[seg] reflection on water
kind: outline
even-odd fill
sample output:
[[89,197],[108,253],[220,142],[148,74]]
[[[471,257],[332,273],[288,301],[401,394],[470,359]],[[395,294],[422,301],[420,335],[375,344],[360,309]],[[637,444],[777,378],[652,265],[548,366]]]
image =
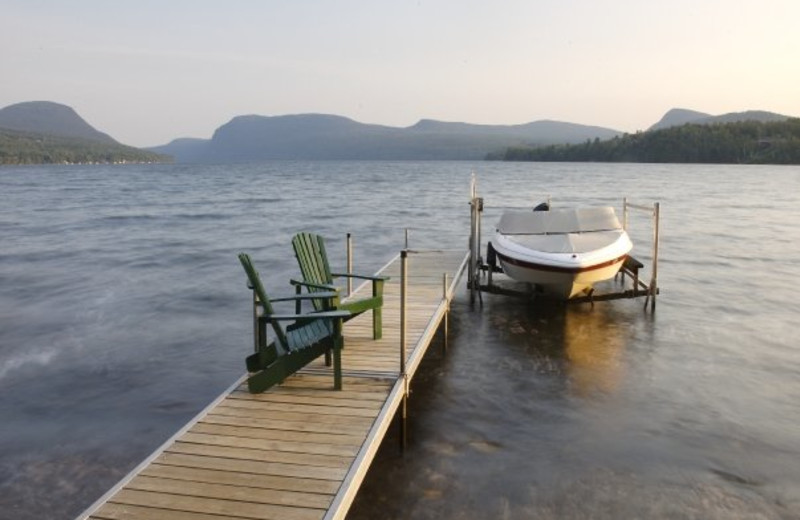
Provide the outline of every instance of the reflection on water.
[[[628,320],[641,318],[619,312],[614,305],[603,302],[593,306],[589,304],[571,304],[545,299],[529,302],[512,299],[500,304],[498,309],[490,317],[491,325],[503,331],[504,340],[512,344],[517,341],[524,342],[531,357],[544,366],[551,364],[558,360],[563,369],[570,394],[577,398],[594,399],[616,391],[625,376],[624,353],[629,336],[633,333],[632,325]],[[520,368],[527,363],[520,359]]]
[[601,395],[615,392],[625,376],[622,357],[626,342],[624,324],[614,320],[620,316],[615,316],[612,306],[601,304],[592,309],[585,305],[578,307],[570,307],[565,313],[563,336],[563,347],[568,363],[568,374],[571,390],[575,396],[588,399]]

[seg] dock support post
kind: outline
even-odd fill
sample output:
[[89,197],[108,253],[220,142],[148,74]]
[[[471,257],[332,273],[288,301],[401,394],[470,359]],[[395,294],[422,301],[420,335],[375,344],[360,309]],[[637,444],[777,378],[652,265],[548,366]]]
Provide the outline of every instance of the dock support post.
[[447,273],[443,273],[443,297],[445,308],[443,319],[443,354],[446,354],[448,348],[449,324],[450,301],[448,297],[448,277]]
[[406,366],[407,316],[406,317],[407,301],[407,286],[408,252],[405,248],[401,253],[401,283],[400,306],[400,376],[403,380],[403,396],[401,406],[400,429],[400,451],[404,453],[407,443],[407,402],[409,390]]
[[[348,232],[346,237],[346,271],[348,275],[351,275],[353,265],[352,260],[352,237],[350,232]],[[349,297],[352,293],[352,276],[347,276],[347,294]]]
[[654,227],[653,245],[652,272],[648,298],[652,297],[650,304],[651,312],[655,312],[656,302],[656,296],[658,292],[657,278],[658,268],[659,233],[660,221],[660,203],[656,202],[653,209]]
[[475,240],[476,214],[476,207],[475,203],[476,193],[476,180],[474,172],[471,179],[470,192],[470,223],[469,246],[469,260],[467,276],[467,281],[470,294],[470,304],[474,304],[475,294],[475,285],[473,281],[474,274],[475,252],[474,244]]
[[482,237],[481,236],[483,204],[484,203],[483,198],[477,196],[475,200],[476,210],[476,238],[474,244],[475,257],[473,281],[475,286],[475,290],[482,306],[482,294],[480,290],[480,283],[481,269],[483,262],[480,251]]

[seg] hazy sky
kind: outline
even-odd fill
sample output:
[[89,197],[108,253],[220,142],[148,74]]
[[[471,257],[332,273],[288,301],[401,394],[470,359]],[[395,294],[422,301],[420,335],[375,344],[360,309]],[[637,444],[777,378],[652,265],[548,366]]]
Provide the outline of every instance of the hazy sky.
[[387,1],[379,0],[315,1],[231,0],[217,1],[0,0],[0,107],[23,101],[46,100],[70,105],[92,125],[124,143],[139,146],[163,144],[177,137],[210,137],[216,127],[242,114],[278,115],[310,112],[339,114],[363,122],[407,127],[422,118],[492,124],[513,124],[549,119],[603,126],[629,132],[647,128],[673,106],[716,114],[757,108],[800,117],[800,0],[451,0]]

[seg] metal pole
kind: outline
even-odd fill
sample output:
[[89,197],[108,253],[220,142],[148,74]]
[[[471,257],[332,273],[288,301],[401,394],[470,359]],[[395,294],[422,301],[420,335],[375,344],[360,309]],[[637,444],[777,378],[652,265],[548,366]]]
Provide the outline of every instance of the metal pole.
[[408,258],[407,260],[408,251],[404,249],[401,253],[401,275],[400,314],[400,344],[400,371],[401,375],[405,375],[406,371],[406,345],[407,323],[406,311],[407,299],[407,268]]
[[475,239],[476,203],[474,193],[474,176],[473,179],[472,196],[470,200],[470,225],[469,248],[468,281],[468,285],[470,293],[470,303],[473,304],[475,299],[473,277],[474,273],[475,255],[474,254],[475,250],[474,245]]
[[400,319],[401,323],[400,332],[400,376],[403,380],[404,389],[401,409],[400,432],[400,450],[404,453],[407,443],[407,410],[408,388],[408,379],[406,371],[406,351],[407,319],[406,315],[407,299],[407,256],[408,252],[404,249],[401,253],[401,278]]
[[480,246],[480,213],[482,209],[482,199],[478,197],[474,182],[472,188],[473,196],[470,202],[470,238],[469,245],[470,249],[469,256],[468,283],[470,290],[470,303],[474,303],[479,283],[479,274],[480,254],[479,250]]
[[479,262],[481,258],[480,255],[480,250],[482,237],[481,235],[482,229],[481,220],[483,209],[483,198],[476,198],[478,204],[476,228],[477,237],[476,244],[476,256]]
[[654,209],[653,213],[654,217],[654,233],[652,278],[651,277],[650,290],[652,295],[651,308],[651,312],[655,310],[656,304],[656,297],[658,290],[657,280],[658,266],[659,239],[660,227],[660,203],[658,201],[654,205]]
[[[346,260],[347,274],[350,275],[352,274],[352,240],[351,233],[347,232]],[[348,276],[347,279],[347,293],[349,297],[352,293],[352,277]]]
[[472,277],[475,285],[475,291],[482,306],[482,294],[480,291],[480,281],[481,271],[480,269],[483,262],[480,252],[481,242],[481,233],[482,229],[481,218],[483,210],[483,198],[479,197],[476,197],[477,212],[476,213],[476,230],[475,253],[475,275]]
[[443,354],[447,353],[448,345],[448,332],[450,305],[450,301],[448,297],[448,277],[447,273],[443,273],[443,298],[445,307],[444,320],[443,326],[444,324],[443,332],[444,336],[443,341]]
[[628,201],[627,197],[623,197],[623,230],[628,231],[629,220],[628,211],[629,213],[628,206]]
[[[628,201],[627,197],[623,197],[623,219],[622,226],[624,231],[627,232],[628,230]],[[626,273],[624,268],[620,269],[615,277],[615,281],[619,275],[623,285],[624,290],[625,279]],[[637,288],[635,282],[633,290],[636,294]]]
[[470,287],[470,301],[474,302],[474,286],[473,288],[474,267],[476,259],[474,246],[476,237],[475,233],[476,223],[476,212],[477,208],[476,204],[477,194],[477,179],[474,171],[471,176],[470,187],[470,232],[469,243],[470,253],[468,275],[468,283]]
[[409,229],[407,228],[405,228],[404,233],[404,249],[407,250],[408,250],[409,246]]

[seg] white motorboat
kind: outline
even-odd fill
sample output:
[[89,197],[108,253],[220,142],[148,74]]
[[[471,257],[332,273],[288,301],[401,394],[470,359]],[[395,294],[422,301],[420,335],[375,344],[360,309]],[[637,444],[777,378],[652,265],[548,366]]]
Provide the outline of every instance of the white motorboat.
[[611,207],[588,207],[583,208],[515,211],[506,211],[500,218],[492,246],[504,272],[514,280],[535,284],[544,292],[562,299],[591,294],[593,284],[615,277],[633,246]]

